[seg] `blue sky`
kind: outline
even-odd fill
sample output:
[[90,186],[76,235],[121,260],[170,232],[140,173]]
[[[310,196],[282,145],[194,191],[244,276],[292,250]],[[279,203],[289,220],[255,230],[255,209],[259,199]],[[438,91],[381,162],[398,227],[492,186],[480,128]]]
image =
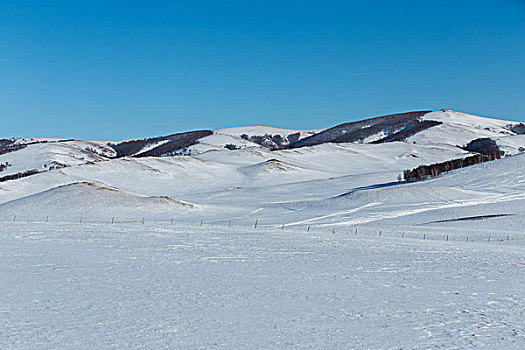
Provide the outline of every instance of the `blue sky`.
[[481,115],[525,122],[525,0],[461,1],[243,1],[45,1],[3,0],[0,9],[0,137],[63,137],[113,140],[145,137],[195,129],[247,125],[268,125],[300,129],[328,127],[343,122],[408,110],[449,108]]

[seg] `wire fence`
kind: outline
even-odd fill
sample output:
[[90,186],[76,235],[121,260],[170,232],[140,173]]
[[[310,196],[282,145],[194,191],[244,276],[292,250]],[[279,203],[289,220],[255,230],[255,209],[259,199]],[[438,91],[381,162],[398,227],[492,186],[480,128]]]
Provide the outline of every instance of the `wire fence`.
[[147,219],[143,216],[134,219],[126,218],[120,219],[114,216],[103,219],[99,217],[88,220],[82,215],[75,220],[60,218],[53,219],[50,215],[32,220],[22,219],[16,215],[10,220],[4,220],[4,223],[19,224],[37,224],[50,225],[54,224],[69,225],[132,225],[148,227],[153,226],[169,227],[171,226],[188,225],[202,227],[212,227],[217,229],[226,228],[240,228],[258,230],[267,230],[302,232],[309,234],[342,235],[356,239],[360,237],[393,239],[391,238],[410,239],[415,239],[447,242],[451,241],[478,242],[506,242],[524,239],[523,235],[513,231],[509,232],[504,231],[483,233],[448,232],[445,228],[440,232],[431,232],[439,229],[435,227],[428,228],[409,226],[404,228],[384,229],[378,229],[374,227],[361,227],[354,225],[347,225],[323,223],[317,225],[311,224],[297,224],[283,223],[279,224],[271,223],[265,224],[256,217],[251,224],[247,219],[236,221],[232,218],[207,220],[203,218],[198,220],[178,220],[173,217],[164,219]]

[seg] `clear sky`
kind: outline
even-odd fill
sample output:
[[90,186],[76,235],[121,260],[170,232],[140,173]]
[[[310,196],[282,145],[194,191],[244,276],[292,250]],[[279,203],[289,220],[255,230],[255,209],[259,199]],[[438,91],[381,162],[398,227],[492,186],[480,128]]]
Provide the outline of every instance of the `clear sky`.
[[48,1],[0,0],[0,137],[62,137],[115,140],[146,137],[196,129],[248,125],[268,125],[300,129],[328,127],[343,122],[408,110],[449,108],[475,114],[525,122],[525,0],[355,1],[270,1],[142,1],[80,0]]

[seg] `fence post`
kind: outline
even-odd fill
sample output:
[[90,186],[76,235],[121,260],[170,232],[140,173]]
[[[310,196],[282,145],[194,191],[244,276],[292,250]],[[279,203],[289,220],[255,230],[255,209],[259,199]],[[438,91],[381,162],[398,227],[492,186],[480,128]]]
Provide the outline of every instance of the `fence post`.
[[82,215],[80,218],[80,223],[82,223],[83,219]]
[[228,225],[228,227],[231,227],[231,220],[229,220]]
[[15,214],[13,222],[16,222],[16,216]]
[[144,216],[142,219],[142,224],[144,224]]
[[200,224],[200,226],[203,226],[203,219],[201,219]]
[[380,231],[379,236],[380,238],[382,235],[382,231]]
[[254,228],[257,228],[258,223],[258,219],[256,219],[254,226]]
[[332,234],[335,234],[336,229],[334,228],[333,227]]
[[355,236],[359,235],[358,234],[358,231],[356,227],[355,232]]
[[281,229],[282,230],[284,230],[284,224],[282,224]]
[[112,217],[111,225],[112,224],[114,223],[114,217]]
[[49,219],[48,215],[47,217],[46,215],[46,223],[48,223]]
[[170,226],[171,225],[173,225],[173,223],[174,219],[172,217],[171,222]]
[[307,232],[310,232],[310,225],[308,225],[307,230]]

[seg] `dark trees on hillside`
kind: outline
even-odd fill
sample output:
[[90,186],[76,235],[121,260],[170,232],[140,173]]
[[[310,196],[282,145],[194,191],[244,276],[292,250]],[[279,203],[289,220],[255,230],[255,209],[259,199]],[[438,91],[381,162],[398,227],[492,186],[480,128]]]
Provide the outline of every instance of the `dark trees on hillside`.
[[292,148],[308,146],[312,146],[329,142],[335,143],[358,142],[383,132],[387,136],[383,139],[375,142],[378,143],[404,140],[409,137],[422,130],[441,124],[439,121],[422,120],[423,115],[432,112],[429,110],[425,111],[417,111],[387,115],[354,122],[344,123],[322,131],[309,137],[304,138],[293,143]]
[[462,147],[465,150],[470,152],[477,153],[484,155],[490,155],[498,153],[500,157],[504,155],[504,152],[500,150],[500,149],[495,141],[489,138],[479,138],[469,142],[468,144]]
[[241,147],[234,144],[227,144],[223,147],[229,150],[237,150],[241,148]]
[[12,165],[8,162],[4,162],[6,163],[0,163],[0,172],[4,170],[9,166]]
[[462,158],[450,160],[445,162],[428,165],[423,165],[411,170],[405,170],[403,174],[405,181],[410,182],[421,181],[429,178],[438,177],[441,173],[470,166],[473,165],[498,159],[502,156],[499,152],[494,152],[494,153],[487,155],[478,154]]
[[467,157],[450,160],[445,162],[428,165],[423,165],[411,170],[405,170],[403,174],[404,178],[407,182],[421,181],[431,177],[436,177],[442,173],[461,168],[501,158],[505,153],[500,149],[495,141],[489,138],[479,138],[469,142],[468,144],[460,148],[476,154]]
[[17,179],[25,177],[39,173],[39,171],[35,169],[36,170],[31,170],[20,173],[9,175],[2,177],[0,177],[0,182]]
[[[117,153],[116,157],[134,156],[139,157],[171,155],[178,151],[193,145],[201,138],[207,136],[212,135],[214,131],[208,130],[200,130],[198,131],[194,131],[174,134],[166,136],[121,142],[117,144],[109,144]],[[167,142],[145,152],[138,153],[146,147],[146,146],[166,140]]]
[[24,148],[27,147],[27,144],[19,144],[15,143],[15,140],[3,139],[1,140],[0,141],[0,155],[3,154],[16,151]]
[[417,120],[406,125],[403,129],[399,130],[388,136],[371,143],[376,144],[390,142],[397,142],[395,141],[401,142],[406,141],[407,138],[416,134],[419,132],[438,125],[442,125],[442,122],[431,120]]
[[273,134],[257,135],[252,135],[242,134],[241,137],[243,139],[260,145],[265,147],[271,150],[275,150],[291,148],[291,145],[297,141],[300,137],[300,133],[299,132],[291,134],[284,137],[279,134],[271,135]]
[[511,131],[515,132],[515,133],[520,135],[525,134],[525,124],[521,123],[517,124],[515,124],[510,127]]
[[199,131],[195,131],[183,133],[176,134],[169,138],[169,141],[158,146],[148,151],[135,155],[135,157],[147,157],[151,156],[155,157],[176,155],[178,151],[181,151],[197,143],[199,139],[213,134],[213,131],[207,130],[201,130]]

